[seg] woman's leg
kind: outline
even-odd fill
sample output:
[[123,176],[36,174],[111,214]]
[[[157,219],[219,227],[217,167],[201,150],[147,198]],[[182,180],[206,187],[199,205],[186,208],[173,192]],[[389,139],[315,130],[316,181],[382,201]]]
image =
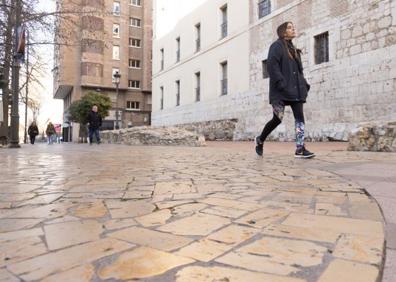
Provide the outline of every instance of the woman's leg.
[[281,124],[284,114],[285,107],[282,102],[281,104],[273,105],[273,117],[265,126],[260,136],[259,135],[259,140],[262,143],[266,140],[267,136],[280,124]]
[[303,103],[292,103],[291,106],[295,120],[296,143],[297,149],[300,149],[304,147],[305,127],[305,122],[303,110]]

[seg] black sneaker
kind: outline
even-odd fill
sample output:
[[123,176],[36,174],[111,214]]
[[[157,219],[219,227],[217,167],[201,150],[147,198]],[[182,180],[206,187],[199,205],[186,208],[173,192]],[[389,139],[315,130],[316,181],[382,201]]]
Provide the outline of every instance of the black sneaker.
[[303,158],[305,159],[312,158],[316,155],[315,154],[307,150],[306,149],[304,145],[302,148],[296,150],[295,154],[295,158]]
[[263,142],[261,141],[259,136],[256,136],[255,139],[255,150],[258,156],[263,156]]

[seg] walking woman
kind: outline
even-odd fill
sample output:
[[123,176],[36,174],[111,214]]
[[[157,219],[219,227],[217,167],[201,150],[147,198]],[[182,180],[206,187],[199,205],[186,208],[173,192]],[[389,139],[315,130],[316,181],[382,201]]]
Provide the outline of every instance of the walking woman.
[[289,22],[285,22],[277,28],[278,39],[270,47],[267,63],[270,82],[269,97],[269,101],[273,109],[273,117],[265,126],[260,136],[255,137],[256,152],[259,156],[263,156],[263,146],[267,137],[282,121],[285,109],[285,106],[291,106],[295,120],[296,144],[295,158],[311,158],[316,155],[305,148],[304,141],[305,123],[303,109],[303,105],[306,101],[307,95],[310,87],[304,77],[301,59],[301,51],[293,45],[292,41],[296,36],[296,32],[293,23]]
[[28,130],[28,134],[30,138],[30,142],[33,146],[34,145],[36,136],[39,134],[39,131],[35,121],[33,121],[29,127]]

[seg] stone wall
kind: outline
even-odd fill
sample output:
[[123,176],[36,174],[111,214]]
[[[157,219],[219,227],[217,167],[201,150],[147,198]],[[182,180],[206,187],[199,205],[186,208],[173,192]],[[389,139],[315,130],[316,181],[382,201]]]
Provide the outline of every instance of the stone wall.
[[200,135],[193,132],[178,128],[172,127],[163,128],[141,127],[135,127],[133,128],[108,131],[103,131],[101,134],[102,143],[131,145],[140,145],[183,146],[191,146],[195,147],[200,146],[205,146],[205,139],[203,135]]
[[[250,80],[249,91],[220,97],[214,97],[209,101],[202,100],[198,103],[183,105],[153,113],[153,125],[168,125],[210,121],[210,120],[237,119],[233,140],[242,140],[251,139],[261,131],[263,126],[272,116],[272,111],[268,101],[268,88],[269,79],[264,79],[262,63],[267,57],[270,44],[276,39],[274,35],[277,26],[284,21],[291,20],[295,23],[299,35],[295,40],[295,44],[302,49],[305,75],[311,85],[311,89],[307,102],[304,106],[306,123],[306,135],[308,140],[348,140],[349,133],[363,122],[396,120],[396,34],[396,1],[386,0],[367,1],[325,0],[297,0],[293,1],[279,1],[282,5],[269,16],[257,21],[256,5],[249,10],[253,17],[249,31],[250,43]],[[314,56],[315,36],[325,32],[329,33],[329,63],[315,64]],[[291,111],[287,108],[283,122],[269,138],[288,141],[294,139],[294,120]],[[228,65],[229,69],[236,66]],[[250,1],[255,5],[256,1]]]
[[175,127],[180,128],[194,132],[205,137],[205,140],[212,141],[230,141],[234,140],[234,136],[237,122],[239,122],[235,119],[231,119],[227,120],[222,120],[208,121],[193,123],[176,125],[178,126]]
[[373,123],[364,125],[352,131],[349,139],[349,143],[348,150],[353,151],[368,151],[391,152],[396,152],[396,122],[391,122],[386,124],[377,124]]

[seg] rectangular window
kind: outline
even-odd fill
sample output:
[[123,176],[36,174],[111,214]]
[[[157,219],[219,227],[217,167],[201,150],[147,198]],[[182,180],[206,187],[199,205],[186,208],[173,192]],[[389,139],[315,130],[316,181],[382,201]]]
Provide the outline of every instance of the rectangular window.
[[221,8],[220,7],[221,13],[221,15],[222,19],[220,29],[221,27],[221,38],[225,38],[228,34],[228,30],[227,13],[227,5],[226,5]]
[[120,16],[120,3],[118,2],[113,2],[113,15]]
[[115,83],[116,82],[115,79],[114,75],[117,74],[119,74],[119,69],[117,68],[113,68],[112,71],[112,83]]
[[140,89],[140,81],[136,80],[129,80],[128,83],[128,87],[131,88],[136,89]]
[[113,60],[120,60],[120,47],[118,46],[113,46],[113,54],[112,56]]
[[196,52],[199,52],[201,48],[201,26],[199,22],[196,26],[195,24],[196,34]]
[[222,64],[221,62],[221,78],[222,76],[221,85],[221,95],[227,95],[228,91],[228,66],[227,62],[223,62]]
[[325,32],[314,37],[315,43],[315,64],[319,64],[330,61],[329,60],[329,45],[328,32]]
[[129,67],[132,68],[139,68],[137,69],[141,68],[140,65],[140,60],[133,59],[129,59]]
[[195,73],[196,87],[196,94],[195,92],[196,96],[195,98],[196,102],[197,102],[201,100],[200,97],[201,99],[200,87],[201,83],[200,82],[200,72],[196,72],[198,73]]
[[129,46],[139,48],[141,47],[141,40],[139,39],[133,38],[129,38]]
[[130,25],[136,27],[141,27],[141,20],[137,18],[130,18]]
[[269,75],[267,67],[267,60],[263,60],[262,63],[262,70],[263,78],[265,79],[269,77]]
[[176,81],[176,106],[179,106],[180,104],[180,80]]
[[258,13],[259,19],[268,15],[271,13],[271,1],[269,0],[260,0],[260,2],[258,4]]
[[136,6],[141,6],[141,0],[132,0],[130,1],[131,5]]
[[136,101],[127,101],[127,106],[126,108],[130,110],[139,110],[140,108],[140,102]]
[[160,68],[161,66],[161,71],[164,70],[164,50],[163,47],[160,51],[161,55],[161,65]]
[[113,37],[115,37],[119,38],[120,36],[120,25],[118,24],[113,24]]
[[161,93],[160,108],[162,111],[164,108],[164,88],[162,85],[160,88]]
[[180,60],[180,37],[176,38],[176,62],[179,62]]

